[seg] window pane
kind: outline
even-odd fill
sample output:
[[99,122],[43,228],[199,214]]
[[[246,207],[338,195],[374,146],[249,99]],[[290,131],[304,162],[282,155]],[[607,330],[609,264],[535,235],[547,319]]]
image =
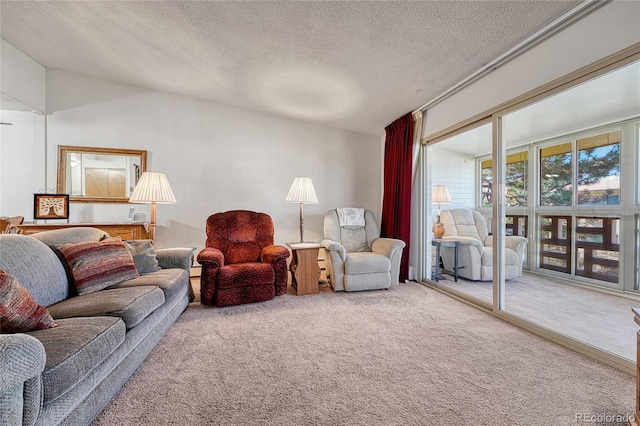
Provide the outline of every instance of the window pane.
[[[528,193],[527,182],[528,160],[528,152],[522,152],[518,153],[507,155],[505,172],[506,178],[506,204],[510,207],[526,206]],[[492,160],[483,160],[481,164],[482,190],[481,207],[492,207],[493,186]]]
[[545,206],[568,206],[572,205],[572,173],[571,166],[572,160],[571,143],[564,144],[542,149],[540,161],[540,205]]
[[604,239],[603,235],[595,235],[591,234],[577,233],[576,236],[576,240],[582,242],[586,242],[603,243]]
[[505,215],[505,223],[506,231],[507,235],[513,235],[527,237],[528,227],[528,215]]
[[603,219],[595,218],[583,218],[581,217],[577,219],[577,226],[580,227],[601,228],[603,227],[604,221]]
[[481,203],[482,207],[492,207],[492,193],[493,181],[492,170],[491,165],[489,160],[488,168],[485,160],[482,163],[481,177],[482,179],[482,194]]
[[507,156],[506,167],[506,182],[507,188],[506,201],[508,207],[527,206],[527,188],[528,152],[521,152],[523,153],[514,154]]
[[578,150],[578,204],[585,205],[595,205],[600,204],[604,205],[619,204],[620,188],[620,132],[614,132],[593,137],[577,140]]

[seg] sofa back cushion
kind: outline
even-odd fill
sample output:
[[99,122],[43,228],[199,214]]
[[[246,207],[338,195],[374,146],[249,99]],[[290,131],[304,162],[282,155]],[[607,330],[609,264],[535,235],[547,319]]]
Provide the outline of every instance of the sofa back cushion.
[[488,229],[485,220],[479,212],[468,209],[449,209],[441,211],[441,220],[445,228],[445,236],[460,236],[473,238],[483,243],[488,235]]
[[14,234],[1,234],[0,239],[0,269],[16,277],[19,281],[33,297],[38,304],[46,307],[69,298],[69,284],[64,267],[54,252],[44,243],[30,236]]
[[79,295],[73,282],[73,276],[71,270],[64,257],[58,248],[59,245],[64,244],[77,243],[87,241],[99,241],[109,236],[108,234],[98,228],[88,227],[72,227],[40,232],[30,236],[43,242],[56,254],[65,270],[68,284],[68,297]]
[[364,210],[364,216],[365,226],[340,226],[340,220],[336,209],[332,209],[325,214],[324,225],[324,238],[338,242],[343,246],[347,252],[368,252],[372,251],[372,245],[374,241],[380,237],[380,229],[374,213],[370,210]]
[[32,235],[32,237],[45,243],[53,249],[57,246],[63,244],[75,243],[87,241],[99,241],[108,236],[105,232],[97,228],[89,227],[71,227],[37,233]]
[[207,220],[206,227],[207,239],[206,246],[219,249],[225,257],[225,264],[260,262],[261,249],[274,243],[274,229],[271,217],[264,213],[241,210],[235,210],[211,215]]

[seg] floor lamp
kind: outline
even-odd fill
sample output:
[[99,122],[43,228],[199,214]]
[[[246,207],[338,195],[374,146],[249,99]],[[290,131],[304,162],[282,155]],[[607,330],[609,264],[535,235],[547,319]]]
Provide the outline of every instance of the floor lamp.
[[438,208],[437,220],[432,229],[435,238],[442,238],[445,233],[444,225],[440,222],[441,204],[451,204],[452,200],[449,191],[445,185],[434,185],[432,188],[432,203],[437,204]]
[[130,203],[151,204],[151,216],[149,234],[150,240],[155,240],[156,218],[156,203],[167,204],[172,204],[177,202],[165,174],[157,172],[144,172],[141,176],[129,200]]
[[295,202],[299,203],[300,225],[300,242],[304,241],[303,235],[304,233],[303,210],[303,204],[318,204],[318,200],[311,179],[307,177],[296,177],[293,182],[289,191],[286,197],[286,202]]

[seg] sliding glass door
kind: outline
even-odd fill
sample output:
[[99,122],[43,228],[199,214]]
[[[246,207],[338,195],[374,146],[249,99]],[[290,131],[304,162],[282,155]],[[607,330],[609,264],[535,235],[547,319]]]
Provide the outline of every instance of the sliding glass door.
[[[426,157],[429,164],[426,168],[427,180],[430,184],[427,188],[427,205],[425,221],[427,248],[427,261],[430,266],[430,275],[434,284],[448,291],[465,296],[487,307],[491,307],[493,302],[493,287],[488,268],[483,271],[481,264],[482,253],[486,251],[484,241],[480,234],[472,236],[462,228],[470,228],[469,217],[463,219],[464,213],[480,212],[479,221],[483,221],[487,232],[490,232],[491,218],[486,210],[475,208],[491,199],[492,185],[491,175],[480,175],[485,172],[476,169],[476,158],[480,155],[491,151],[492,135],[492,123],[488,122],[428,146],[426,150]],[[439,222],[443,224],[444,236],[437,235],[435,228]],[[442,200],[438,197],[445,189],[449,197]],[[482,187],[482,194],[475,190],[480,183]],[[480,281],[484,275],[485,281]]]
[[[639,307],[640,199],[640,63],[633,62],[545,97],[539,97],[496,112],[481,124],[429,142],[426,147],[425,196],[430,197],[432,187],[445,185],[451,196],[450,204],[424,203],[431,207],[425,215],[426,240],[425,257],[429,257],[432,274],[431,284],[506,316],[629,360],[635,359],[635,336],[637,328],[631,319],[631,307]],[[428,232],[439,217],[445,224],[445,234],[441,239]],[[475,223],[484,220],[489,237]],[[455,275],[454,249],[458,251],[458,269]],[[480,254],[472,259],[471,246]],[[463,209],[471,211],[471,216],[464,218]],[[445,247],[455,240],[457,247]],[[451,219],[462,221],[451,226]]]

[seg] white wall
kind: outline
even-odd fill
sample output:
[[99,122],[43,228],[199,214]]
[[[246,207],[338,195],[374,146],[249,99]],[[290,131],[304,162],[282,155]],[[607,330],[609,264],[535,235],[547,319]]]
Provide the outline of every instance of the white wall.
[[[307,176],[312,178],[320,204],[305,206],[305,241],[321,240],[323,232],[323,218],[326,210],[341,206],[359,206],[371,209],[379,216],[381,203],[381,159],[380,138],[218,104],[193,98],[132,87],[61,71],[47,70],[47,94],[49,162],[48,183],[55,185],[58,144],[148,150],[148,170],[165,172],[178,202],[173,205],[158,205],[157,245],[161,247],[178,246],[204,247],[205,221],[210,214],[233,209],[248,209],[267,212],[274,219],[276,243],[299,240],[298,205],[283,201],[295,176]],[[71,203],[70,212],[72,222],[126,221],[130,206],[149,215],[149,207],[144,205],[89,203]]]
[[0,38],[0,91],[5,94],[15,99],[40,111],[45,111],[45,68]]
[[45,191],[45,121],[43,115],[34,114],[31,110],[45,111],[45,69],[30,58],[20,52],[4,41],[0,39],[0,90],[2,94],[0,105],[0,120],[14,124],[0,126],[0,216],[24,216],[27,221],[33,217],[33,194]]
[[424,136],[429,135],[460,122],[601,59],[639,42],[640,42],[640,28],[638,24],[640,15],[640,2],[634,1],[615,0],[604,5],[587,16],[537,45],[459,92],[428,109],[425,117]]
[[46,191],[44,184],[44,116],[27,111],[14,111],[2,110],[2,121],[13,123],[11,126],[5,125],[0,126],[0,216],[24,216],[26,221],[32,220],[33,214],[34,193],[41,193]]
[[[475,208],[475,160],[471,155],[467,155],[441,148],[437,146],[428,149],[427,155],[431,156],[431,164],[430,173],[432,185],[446,185],[450,193],[452,200],[452,204],[442,205],[442,209],[461,208]],[[433,203],[432,208],[433,222],[437,213],[437,205]],[[446,142],[441,143],[444,147]]]

